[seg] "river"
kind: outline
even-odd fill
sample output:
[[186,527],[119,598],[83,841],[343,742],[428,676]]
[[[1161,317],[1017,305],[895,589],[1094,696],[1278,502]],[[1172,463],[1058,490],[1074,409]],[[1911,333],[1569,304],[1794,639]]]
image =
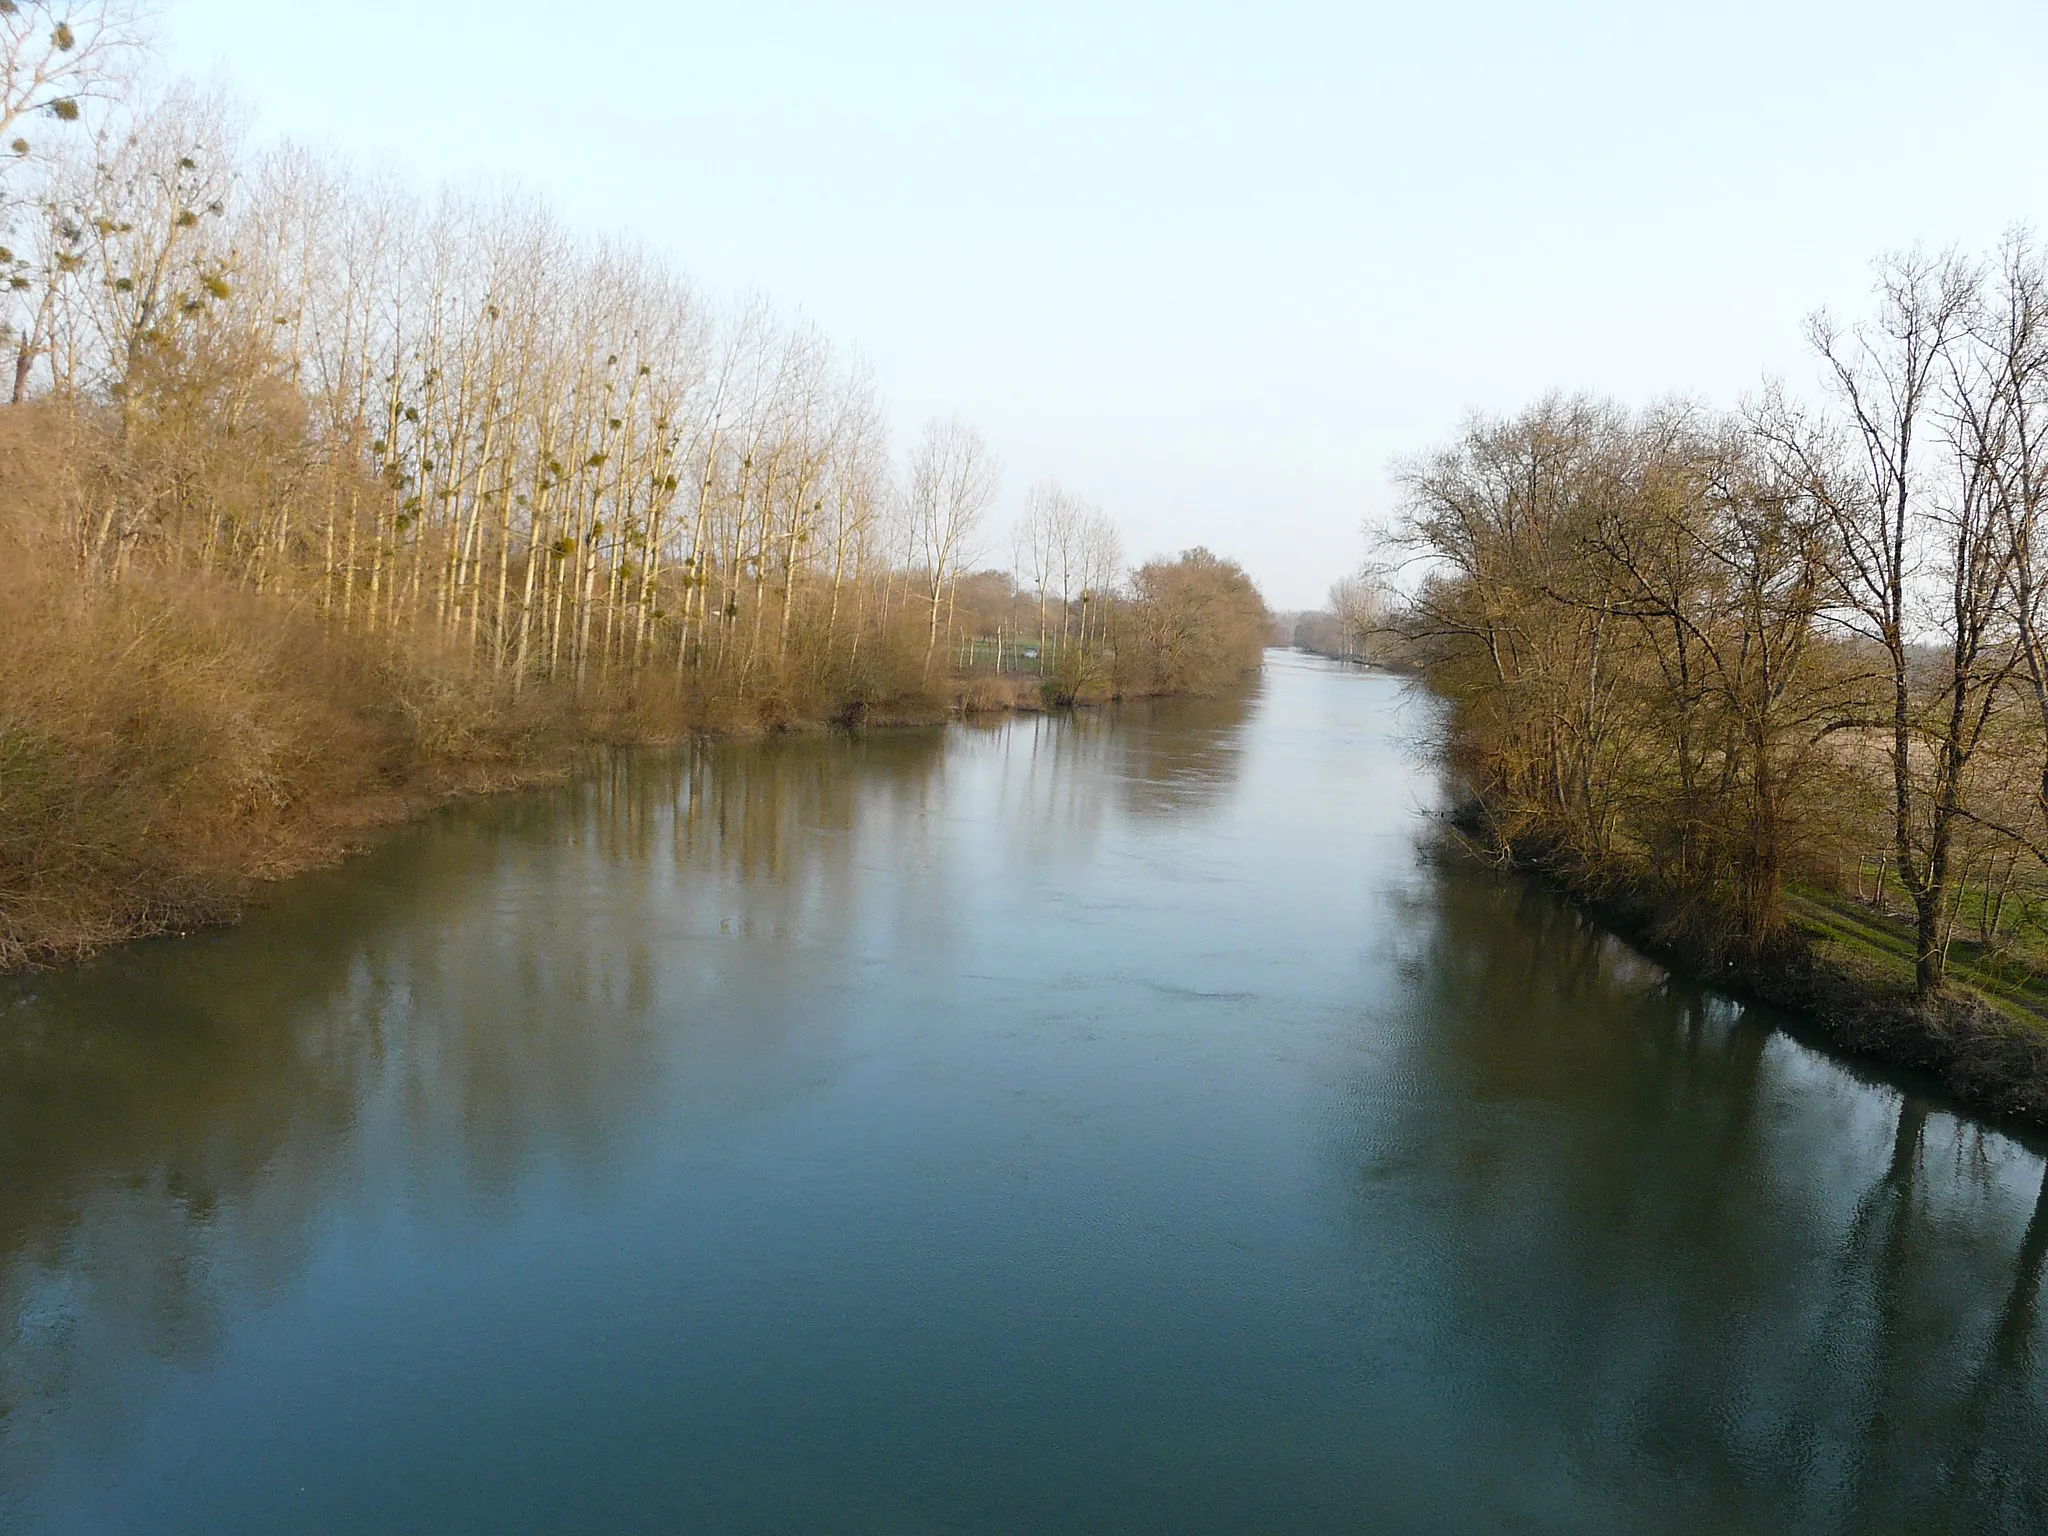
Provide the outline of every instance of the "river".
[[2048,1211],[2041,1150],[1976,1125],[1910,1085],[1845,1067],[1758,1011],[1676,981],[1539,890],[1434,854],[1430,703],[1398,681],[1279,653],[1241,699],[622,756],[570,788],[447,809],[341,867],[286,883],[239,929],[134,946],[89,967],[0,985],[0,1529],[21,1533],[1009,1532],[2037,1532],[2048,1528]]

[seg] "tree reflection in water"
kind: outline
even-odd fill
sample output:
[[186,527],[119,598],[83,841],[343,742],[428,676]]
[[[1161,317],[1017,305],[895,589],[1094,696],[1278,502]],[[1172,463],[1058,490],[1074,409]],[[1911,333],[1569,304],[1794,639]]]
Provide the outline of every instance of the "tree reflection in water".
[[[851,847],[819,832],[904,834],[944,755],[941,737],[927,733],[808,744],[798,751],[709,748],[685,754],[621,756],[564,791],[459,808],[394,835],[364,860],[286,885],[240,930],[134,947],[88,969],[12,983],[0,995],[0,1498],[56,1439],[117,1435],[122,1397],[145,1362],[197,1366],[213,1348],[223,1307],[290,1283],[301,1271],[311,1225],[356,1186],[402,1184],[415,1203],[511,1208],[518,1186],[544,1163],[598,1177],[611,1146],[630,1131],[659,1067],[658,1013],[701,979],[666,973],[663,941],[690,925],[780,931],[859,908],[815,895],[858,879]],[[773,1051],[773,1039],[736,1028],[719,1043],[727,1051]]]
[[1886,1091],[1721,998],[1675,981],[1538,889],[1447,864],[1433,870],[1406,903],[1417,938],[1404,968],[1419,990],[1402,1004],[1405,1041],[1468,1094],[1410,1104],[1397,1136],[1415,1198],[1457,1213],[1458,1247],[1442,1257],[1446,1352],[1560,1436],[1570,1461],[1593,1486],[1666,1483],[1687,1508],[1724,1510],[1727,1529],[2038,1531],[2048,1527],[2048,1345],[2035,1318],[2048,1237],[2048,1177],[2037,1152],[1958,1118],[1916,1090]]
[[[805,1530],[837,1499],[894,1500],[904,1525],[963,1500],[1061,1510],[1084,1483],[1172,1525],[1259,1528],[1258,1511],[1324,1530],[1333,1501],[1482,1530],[1511,1515],[1576,1530],[1730,1529],[2031,1531],[2046,1527],[2048,1195],[2038,1154],[1890,1081],[1863,1077],[1645,962],[1536,889],[1414,857],[1415,772],[1394,684],[1296,665],[1242,697],[917,732],[807,737],[615,756],[560,792],[462,807],[394,835],[365,860],[286,886],[244,929],[149,947],[0,991],[0,1505],[27,1488],[71,1509],[113,1480],[132,1511],[172,1455],[207,1463],[182,1529],[273,1511],[241,1441],[165,1419],[196,1402],[274,1457],[302,1453],[352,1510],[534,1515],[552,1466],[480,1506],[475,1467],[525,1452],[532,1422],[594,1437],[566,1464],[625,1521],[655,1489],[732,1512],[757,1499]],[[318,1382],[275,1420],[234,1395],[298,1382],[312,1361]],[[429,1318],[475,1355],[415,1362]],[[838,1471],[792,1489],[787,1464],[797,1443]],[[408,1477],[380,1462],[421,1446]]]
[[1228,787],[1243,699],[1184,706],[1201,720],[1191,733],[1147,729],[1175,705],[974,727],[710,744],[680,752],[620,752],[562,791],[458,807],[393,835],[361,861],[285,885],[242,929],[132,948],[88,969],[6,984],[0,995],[0,1507],[55,1447],[77,1456],[117,1442],[147,1369],[202,1367],[218,1346],[226,1313],[301,1279],[318,1223],[389,1194],[442,1219],[514,1218],[521,1190],[535,1178],[603,1179],[608,1158],[660,1101],[765,1102],[797,1089],[802,1069],[778,1065],[789,1032],[809,1028],[845,957],[945,946],[960,919],[963,866],[936,846],[954,803],[993,793],[1015,851],[1084,861],[1116,807],[1151,814],[1210,803]]

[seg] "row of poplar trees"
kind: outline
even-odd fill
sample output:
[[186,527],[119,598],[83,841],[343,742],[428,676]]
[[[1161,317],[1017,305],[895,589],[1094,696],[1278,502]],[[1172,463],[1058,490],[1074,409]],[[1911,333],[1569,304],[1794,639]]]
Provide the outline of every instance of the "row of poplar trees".
[[532,201],[448,196],[427,200],[294,148],[243,154],[221,102],[181,90],[139,109],[112,101],[140,53],[132,17],[119,7],[21,5],[0,14],[9,50],[5,128],[26,130],[4,172],[12,400],[62,419],[75,484],[63,533],[83,569],[114,583],[139,563],[188,565],[299,601],[336,626],[464,652],[515,691],[535,678],[583,690],[659,668],[693,688],[739,694],[800,690],[845,697],[929,683],[953,612],[952,593],[996,488],[994,458],[971,427],[934,422],[898,477],[873,381],[812,330],[784,323],[763,306],[714,305],[645,251],[577,238]]
[[1784,932],[1787,882],[1809,880],[1892,894],[1913,911],[1918,993],[1936,992],[1963,911],[1995,943],[2010,893],[2039,887],[2048,847],[2048,260],[2021,232],[1988,257],[1905,255],[1882,264],[1872,312],[1852,326],[1817,315],[1808,330],[1828,391],[1814,404],[1775,386],[1733,414],[1677,403],[1637,412],[1582,398],[1550,398],[1510,419],[1474,420],[1450,447],[1405,467],[1405,536],[1425,573],[1407,622],[1436,685],[1454,702],[1454,742],[1480,800],[1506,843],[1600,879],[1652,888],[1697,935],[1758,949]]

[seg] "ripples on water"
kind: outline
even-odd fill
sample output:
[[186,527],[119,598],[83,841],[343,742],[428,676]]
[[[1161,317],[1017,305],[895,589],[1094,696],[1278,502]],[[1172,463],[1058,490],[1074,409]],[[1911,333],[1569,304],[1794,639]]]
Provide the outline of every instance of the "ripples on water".
[[451,810],[347,867],[290,884],[249,925],[0,990],[0,1526],[31,1531],[1109,1530],[2038,1531],[2048,1527],[2048,1191],[2039,1154],[1899,1085],[1851,1072],[1726,1000],[1680,985],[1543,894],[1429,856],[1428,706],[1392,681],[1279,656],[1245,697],[934,732],[808,739],[619,758],[572,790]]

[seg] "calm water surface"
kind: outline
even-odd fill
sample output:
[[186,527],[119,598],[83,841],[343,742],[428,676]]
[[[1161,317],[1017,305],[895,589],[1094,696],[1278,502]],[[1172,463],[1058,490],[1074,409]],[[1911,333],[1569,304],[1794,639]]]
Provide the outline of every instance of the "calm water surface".
[[1827,1059],[1730,1002],[1673,982],[1539,892],[1427,857],[1429,709],[1394,682],[1277,655],[1246,698],[982,728],[740,746],[623,761],[572,790],[452,810],[343,868],[294,883],[248,925],[0,990],[0,1527],[12,1532],[2038,1532],[2048,1528],[2048,1214],[2040,1153]]

